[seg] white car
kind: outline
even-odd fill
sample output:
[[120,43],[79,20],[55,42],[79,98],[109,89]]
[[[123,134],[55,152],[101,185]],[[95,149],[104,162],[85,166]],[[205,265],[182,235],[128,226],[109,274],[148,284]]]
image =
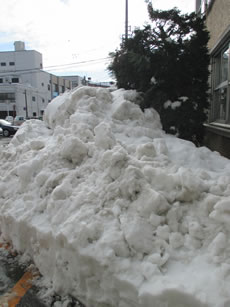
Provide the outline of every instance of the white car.
[[16,125],[20,125],[26,120],[25,117],[21,116],[16,116],[13,120],[13,124]]
[[12,124],[14,119],[13,116],[8,116],[4,119],[7,121],[11,123]]

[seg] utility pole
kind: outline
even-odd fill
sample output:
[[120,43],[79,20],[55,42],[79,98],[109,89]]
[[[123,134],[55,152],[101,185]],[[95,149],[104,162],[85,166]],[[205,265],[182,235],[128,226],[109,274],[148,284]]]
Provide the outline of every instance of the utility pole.
[[25,102],[26,114],[26,118],[28,118],[28,107],[27,98],[27,94],[26,89],[24,93],[25,95]]
[[125,16],[125,41],[127,41],[128,37],[128,0],[126,0]]

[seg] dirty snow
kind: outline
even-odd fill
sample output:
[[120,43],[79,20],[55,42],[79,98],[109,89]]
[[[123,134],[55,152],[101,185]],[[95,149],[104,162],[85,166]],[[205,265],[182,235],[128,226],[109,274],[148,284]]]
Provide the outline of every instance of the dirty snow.
[[12,243],[15,249],[33,260],[43,276],[43,283],[49,293],[55,291],[62,295],[70,294],[77,297],[89,307],[230,307],[230,161],[204,147],[198,149],[191,143],[166,134],[162,130],[158,114],[153,110],[142,112],[138,105],[138,95],[133,91],[118,90],[111,92],[106,89],[82,87],[58,97],[49,104],[45,112],[44,121],[30,120],[23,124],[8,146],[0,148],[1,177],[0,182],[0,224],[1,238]]

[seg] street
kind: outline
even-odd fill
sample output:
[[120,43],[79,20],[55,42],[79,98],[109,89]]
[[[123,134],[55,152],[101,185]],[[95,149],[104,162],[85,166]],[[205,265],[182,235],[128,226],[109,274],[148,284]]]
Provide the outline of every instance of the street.
[[57,294],[52,297],[51,301],[48,305],[41,301],[37,296],[38,290],[33,283],[34,279],[39,278],[39,274],[33,266],[31,266],[34,269],[30,269],[30,264],[25,264],[19,263],[19,259],[16,253],[12,252],[9,245],[0,243],[0,306],[3,307],[55,307],[55,306],[59,307],[63,306],[70,307],[85,307],[82,303],[72,297],[69,297],[68,302],[62,303],[62,298]]
[[3,145],[7,145],[10,141],[12,138],[13,137],[3,137],[0,133],[0,146]]
[[18,263],[18,259],[16,254],[11,252],[8,246],[4,244],[0,244],[0,306],[17,307],[21,306],[40,307],[47,307],[36,297],[36,288],[32,285],[32,281],[36,276],[33,271],[28,270],[27,265],[23,265]]

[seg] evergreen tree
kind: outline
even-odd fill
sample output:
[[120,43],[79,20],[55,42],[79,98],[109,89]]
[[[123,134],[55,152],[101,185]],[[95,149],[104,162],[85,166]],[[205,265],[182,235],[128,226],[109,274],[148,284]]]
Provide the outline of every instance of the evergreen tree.
[[198,145],[202,144],[203,136],[203,124],[207,118],[208,100],[208,70],[209,60],[207,44],[209,35],[205,27],[205,22],[204,18],[197,17],[195,13],[189,14],[181,14],[179,10],[175,9],[165,11],[153,10],[152,5],[148,4],[149,15],[152,23],[143,28],[135,31],[133,37],[121,43],[120,49],[111,54],[112,60],[108,68],[115,77],[119,88],[134,89],[144,93],[144,97],[142,108],[146,108],[153,107],[159,112],[164,130],[169,133],[174,134],[181,138],[192,141]]

